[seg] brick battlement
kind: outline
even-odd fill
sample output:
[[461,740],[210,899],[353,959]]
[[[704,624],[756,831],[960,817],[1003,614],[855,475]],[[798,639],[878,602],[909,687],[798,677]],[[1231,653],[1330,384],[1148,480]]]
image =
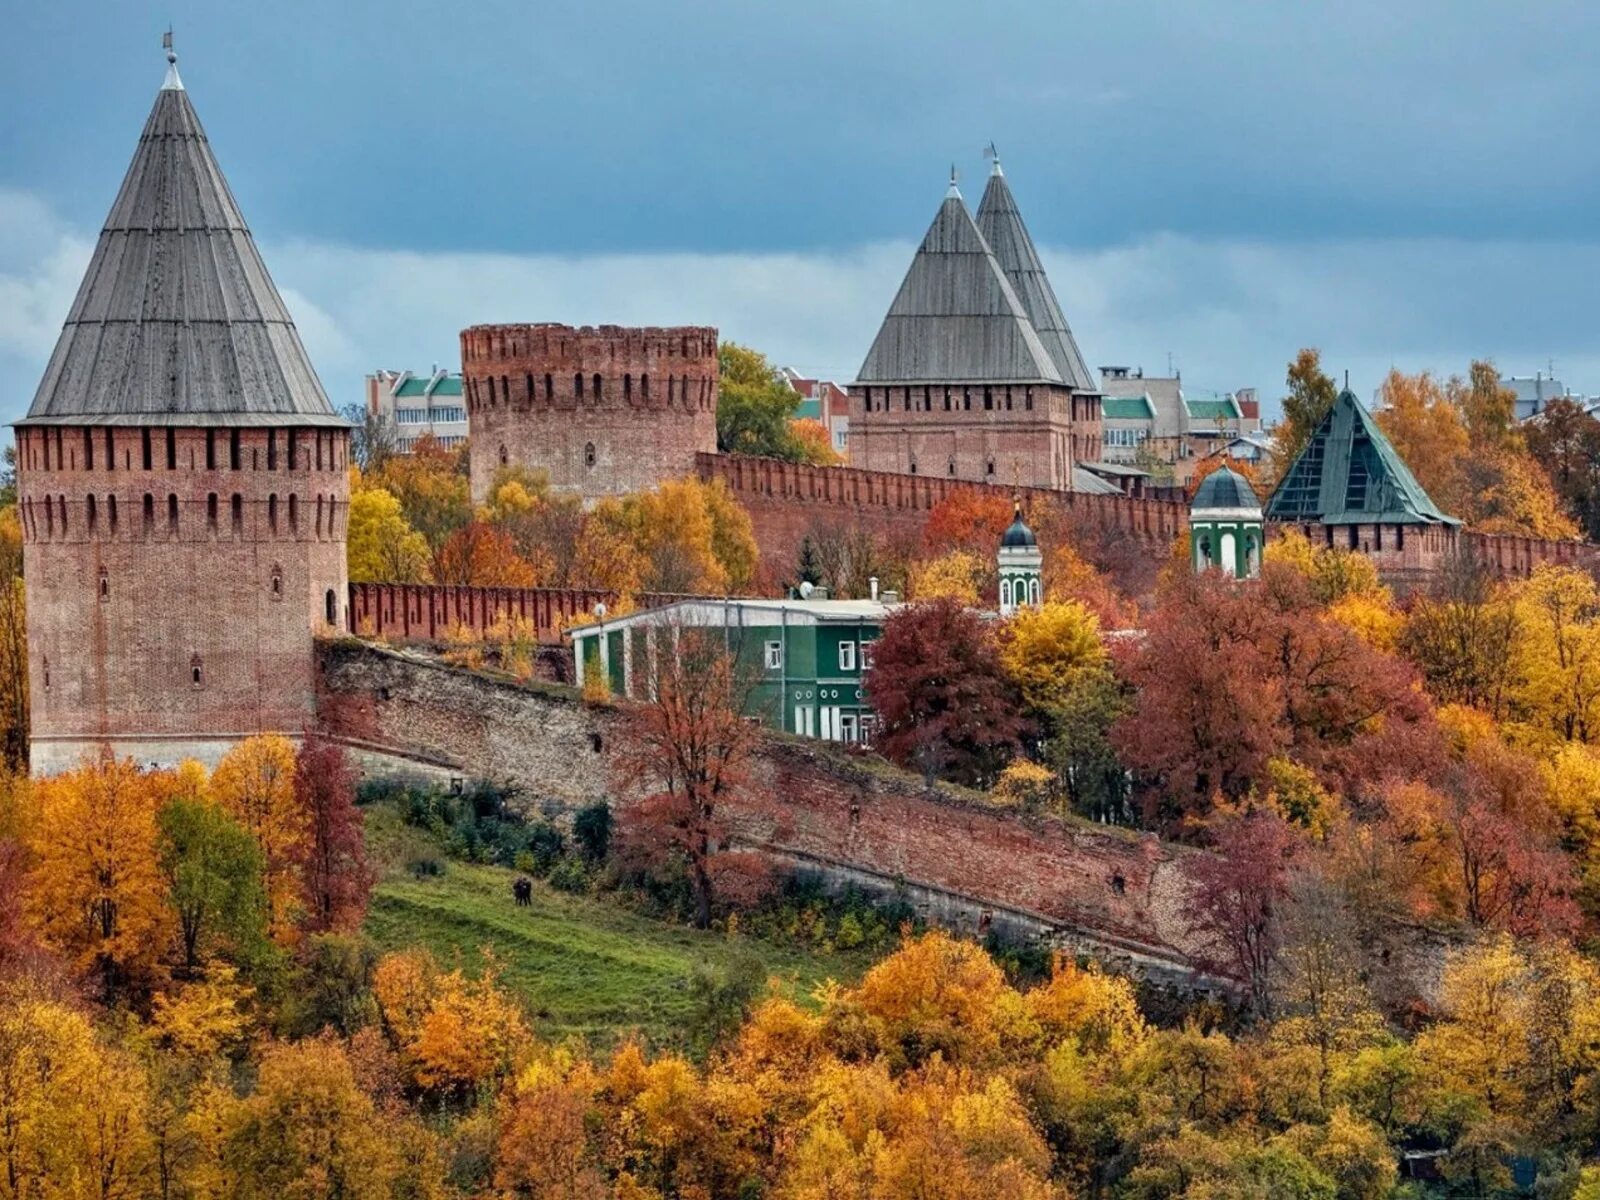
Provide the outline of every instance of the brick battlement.
[[718,371],[717,330],[706,326],[627,328],[619,326],[575,327],[553,323],[472,326],[461,333],[462,370],[471,444],[471,479],[474,502],[484,503],[495,470],[515,464],[544,471],[554,487],[589,497],[640,491],[692,471],[695,452],[715,450]]
[[[561,631],[577,617],[593,613],[598,602],[614,609],[619,601],[616,592],[578,589],[461,587],[441,585],[356,582],[350,584],[349,633],[400,642],[436,642],[469,631],[483,638],[493,627],[517,622],[533,626],[541,642],[559,643]],[[642,593],[633,598],[636,608],[655,608],[686,597],[664,593]]]

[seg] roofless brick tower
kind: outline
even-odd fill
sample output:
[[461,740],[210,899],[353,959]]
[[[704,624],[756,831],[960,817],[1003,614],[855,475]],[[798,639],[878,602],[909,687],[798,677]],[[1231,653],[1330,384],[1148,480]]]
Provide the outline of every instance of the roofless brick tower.
[[471,492],[475,503],[485,502],[493,474],[500,466],[517,465],[545,471],[554,487],[590,498],[641,491],[694,472],[696,452],[715,452],[718,369],[717,330],[710,327],[626,328],[617,326],[581,327],[540,323],[474,326],[461,332],[461,348],[469,424]]
[[64,770],[103,745],[145,763],[194,756],[213,763],[235,740],[262,731],[301,732],[313,716],[313,636],[342,629],[346,601],[347,425],[333,412],[219,168],[169,53],[167,74],[32,406],[17,428],[18,486],[24,530],[34,771]]

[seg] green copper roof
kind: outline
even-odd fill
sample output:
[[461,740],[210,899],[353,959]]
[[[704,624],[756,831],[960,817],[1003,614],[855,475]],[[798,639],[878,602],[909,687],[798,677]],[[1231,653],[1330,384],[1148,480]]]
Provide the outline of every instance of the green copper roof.
[[1460,524],[1438,509],[1358,399],[1347,389],[1341,393],[1271,497],[1266,510],[1267,520],[1289,522],[1317,522],[1333,525],[1360,524]]
[[1191,504],[1191,512],[1198,512],[1209,509],[1251,509],[1259,512],[1259,501],[1249,483],[1244,477],[1226,466],[1215,471],[1204,479],[1198,488]]
[[1137,396],[1127,397],[1104,397],[1102,401],[1102,419],[1137,420],[1153,420],[1155,415],[1148,396],[1142,394]]
[[1185,403],[1191,420],[1215,421],[1219,418],[1226,419],[1238,419],[1241,415],[1233,399],[1229,397],[1220,399],[1186,399]]
[[437,397],[459,397],[462,393],[461,377],[452,375],[444,377],[430,394],[428,390],[429,378],[414,376],[405,380],[394,394],[397,398],[418,397],[430,395]]

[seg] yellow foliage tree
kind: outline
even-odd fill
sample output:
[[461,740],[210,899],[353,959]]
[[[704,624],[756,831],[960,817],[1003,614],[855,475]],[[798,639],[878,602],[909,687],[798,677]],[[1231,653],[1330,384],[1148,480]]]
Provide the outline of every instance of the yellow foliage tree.
[[1541,565],[1528,580],[1513,590],[1513,601],[1518,618],[1518,636],[1515,647],[1515,687],[1513,702],[1523,723],[1531,727],[1534,737],[1585,742],[1600,734],[1600,609],[1600,592],[1590,574],[1569,567]]
[[1049,769],[1025,759],[1018,759],[1009,764],[1001,773],[989,795],[991,802],[1002,807],[1012,808],[1017,807],[1033,810],[1044,808],[1054,790],[1055,776]]
[[460,1096],[508,1078],[528,1045],[528,1034],[517,1007],[498,986],[496,964],[489,958],[478,980],[468,979],[459,968],[444,974],[425,951],[385,956],[375,972],[373,989],[386,1027],[419,1086],[440,1093]]
[[167,934],[169,915],[163,905],[163,888],[157,864],[157,791],[131,761],[106,758],[36,784],[37,818],[30,835],[34,865],[29,881],[29,912],[41,935],[83,968],[99,970],[108,995],[123,986],[141,981],[154,967]]
[[347,527],[347,554],[349,577],[354,582],[422,583],[428,580],[431,555],[427,540],[406,521],[399,499],[385,487],[365,486],[352,490]]
[[1000,656],[1003,669],[1021,691],[1025,704],[1038,712],[1058,707],[1087,677],[1105,671],[1107,663],[1106,651],[1099,635],[1099,624],[1094,614],[1078,601],[1050,602],[1039,607],[1019,610],[1009,621],[1001,640]]
[[973,606],[978,605],[984,583],[991,570],[989,564],[975,554],[962,550],[953,550],[938,557],[912,564],[909,580],[909,598],[921,602],[944,598],[953,599],[960,603]]
[[295,747],[280,735],[259,735],[240,742],[225,754],[212,777],[212,791],[218,803],[256,839],[265,860],[265,882],[270,912],[269,928],[274,940],[284,943],[292,942],[301,904],[300,864],[310,835],[308,819],[294,793]]

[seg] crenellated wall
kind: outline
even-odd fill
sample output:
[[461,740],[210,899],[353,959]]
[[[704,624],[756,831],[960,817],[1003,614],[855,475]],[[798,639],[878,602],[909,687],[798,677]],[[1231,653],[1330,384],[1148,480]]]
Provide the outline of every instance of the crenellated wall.
[[715,451],[718,371],[718,332],[712,327],[626,328],[618,326],[578,327],[543,323],[472,326],[460,333],[471,448],[471,490],[475,503],[484,503],[494,472],[503,465],[518,465],[545,471],[554,487],[590,498],[640,491],[693,472],[695,453]]
[[[482,636],[495,627],[518,623],[536,628],[540,641],[559,642],[559,633],[581,615],[593,614],[596,604],[603,603],[614,612],[619,601],[615,592],[581,589],[464,587],[443,585],[358,582],[350,584],[348,632],[361,636],[376,637],[393,642],[435,642],[470,631]],[[641,593],[632,598],[635,608],[657,607],[686,597],[663,593]]]

